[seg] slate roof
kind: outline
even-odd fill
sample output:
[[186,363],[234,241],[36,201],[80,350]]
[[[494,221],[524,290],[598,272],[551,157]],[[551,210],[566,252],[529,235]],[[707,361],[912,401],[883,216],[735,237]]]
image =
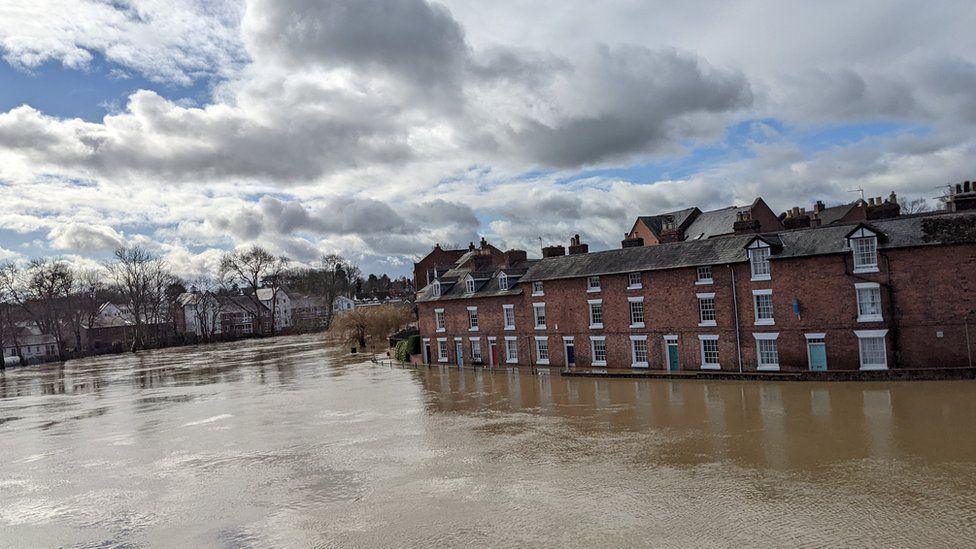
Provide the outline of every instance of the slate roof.
[[825,208],[825,209],[820,212],[819,217],[823,225],[828,225],[837,222],[850,212],[856,205],[857,201],[848,204],[844,204]]
[[716,236],[729,234],[733,232],[733,226],[739,212],[747,212],[751,210],[752,205],[739,207],[733,206],[717,210],[703,212],[686,228],[685,233],[686,240],[703,240]]
[[[628,273],[632,272],[745,262],[748,258],[745,246],[758,235],[745,235],[611,250],[543,259],[531,266],[520,282]],[[854,227],[862,224],[884,235],[879,240],[879,249],[883,249],[961,243],[976,243],[976,212],[926,214],[875,221],[784,231],[764,236],[768,240],[779,240],[783,247],[769,259],[774,260],[786,258],[847,253],[846,237]]]
[[639,216],[639,219],[654,235],[659,237],[664,224],[664,220],[669,216],[674,218],[674,223],[676,227],[681,227],[698,208],[692,207],[691,208],[649,216]]

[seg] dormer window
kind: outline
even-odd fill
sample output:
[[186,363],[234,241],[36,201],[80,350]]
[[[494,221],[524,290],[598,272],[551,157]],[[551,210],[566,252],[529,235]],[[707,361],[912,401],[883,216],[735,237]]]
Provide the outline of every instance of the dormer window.
[[712,266],[698,266],[697,271],[696,284],[702,285],[709,284],[713,283]]
[[509,290],[509,283],[507,275],[505,273],[501,273],[498,278],[499,284],[499,290]]
[[436,298],[441,296],[441,285],[439,281],[434,281],[433,285],[432,286],[432,295]]
[[752,281],[770,280],[770,264],[769,260],[770,254],[770,249],[769,244],[761,240],[757,239],[752,242],[749,246],[748,252],[751,270]]
[[544,294],[543,285],[543,281],[534,281],[532,284],[532,296],[543,296]]
[[475,282],[474,280],[470,278],[466,280],[466,293],[469,294],[473,294],[475,291]]
[[862,227],[849,235],[849,246],[853,254],[854,273],[878,272],[877,241],[877,236],[874,232]]

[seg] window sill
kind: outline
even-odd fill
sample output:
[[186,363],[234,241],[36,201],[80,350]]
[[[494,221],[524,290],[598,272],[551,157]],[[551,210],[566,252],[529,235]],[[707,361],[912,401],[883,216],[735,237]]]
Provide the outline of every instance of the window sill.
[[449,361],[445,358],[441,359],[438,359],[437,363],[446,363]]
[[549,365],[550,363],[548,359],[544,359],[546,360],[538,360],[537,359],[536,364],[541,365]]
[[513,331],[515,330],[515,326],[505,326],[504,329],[506,331]]
[[865,315],[857,317],[857,322],[883,322],[883,317],[880,315]]
[[751,281],[755,282],[760,281],[770,281],[771,279],[771,275],[758,275],[753,277],[752,276]]
[[632,364],[632,368],[649,368],[649,363],[645,362],[638,362]]
[[780,367],[777,363],[777,365],[765,365],[757,366],[757,371],[780,371]]
[[879,272],[879,268],[876,266],[871,267],[861,267],[853,269],[853,274],[858,274],[875,273]]
[[537,330],[546,330],[546,325],[536,325],[535,328]]
[[770,319],[762,320],[756,320],[754,323],[755,326],[771,326],[775,325],[775,324],[774,320]]
[[540,297],[546,295],[542,292],[538,292],[540,293],[531,293],[531,296],[534,297]]
[[597,293],[601,291],[601,288],[588,288],[587,291],[587,293]]
[[713,279],[707,279],[703,280],[697,280],[694,285],[712,285],[713,283]]
[[699,369],[706,370],[720,370],[720,364],[702,364]]
[[506,362],[508,364],[517,364],[519,360],[515,359],[507,359]]
[[861,371],[873,371],[888,370],[887,365],[863,365],[859,367]]
[[444,328],[439,328],[435,330],[438,333],[443,333],[447,330]]
[[631,330],[632,329],[641,328],[645,328],[645,323],[641,322],[642,323],[635,323],[630,325]]
[[638,290],[642,289],[642,285],[630,285],[625,289],[630,290]]
[[703,321],[698,324],[699,327],[713,327],[717,326],[717,325],[716,321]]
[[604,327],[602,323],[598,324],[591,324],[589,325],[589,329],[603,329],[603,327]]
[[597,361],[593,360],[591,364],[593,366],[597,366],[597,367],[601,366],[606,367],[608,363],[604,360],[605,361]]

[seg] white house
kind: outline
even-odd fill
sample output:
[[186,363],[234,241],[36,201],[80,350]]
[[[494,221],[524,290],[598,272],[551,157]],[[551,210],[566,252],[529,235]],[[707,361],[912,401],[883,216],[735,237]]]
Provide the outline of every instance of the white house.
[[258,300],[269,309],[273,311],[274,317],[275,330],[279,332],[290,328],[293,324],[291,299],[286,291],[280,288],[276,291],[272,288],[261,288],[257,290]]
[[335,313],[351,310],[356,308],[356,302],[348,297],[344,296],[337,296],[334,300],[332,304],[332,311]]
[[58,351],[56,337],[51,334],[44,334],[37,328],[33,326],[25,326],[18,329],[17,342],[16,347],[12,340],[5,340],[2,352],[4,363],[9,362],[5,359],[17,356],[18,347],[25,362],[29,363],[50,361],[58,359]]

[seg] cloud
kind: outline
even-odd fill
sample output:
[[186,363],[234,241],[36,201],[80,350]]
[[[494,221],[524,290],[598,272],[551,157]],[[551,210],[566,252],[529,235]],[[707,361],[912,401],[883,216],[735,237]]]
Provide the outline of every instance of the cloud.
[[112,228],[104,225],[86,225],[78,223],[68,223],[56,226],[49,232],[48,237],[51,248],[59,250],[69,250],[83,252],[92,252],[114,250],[125,244],[125,238]]

